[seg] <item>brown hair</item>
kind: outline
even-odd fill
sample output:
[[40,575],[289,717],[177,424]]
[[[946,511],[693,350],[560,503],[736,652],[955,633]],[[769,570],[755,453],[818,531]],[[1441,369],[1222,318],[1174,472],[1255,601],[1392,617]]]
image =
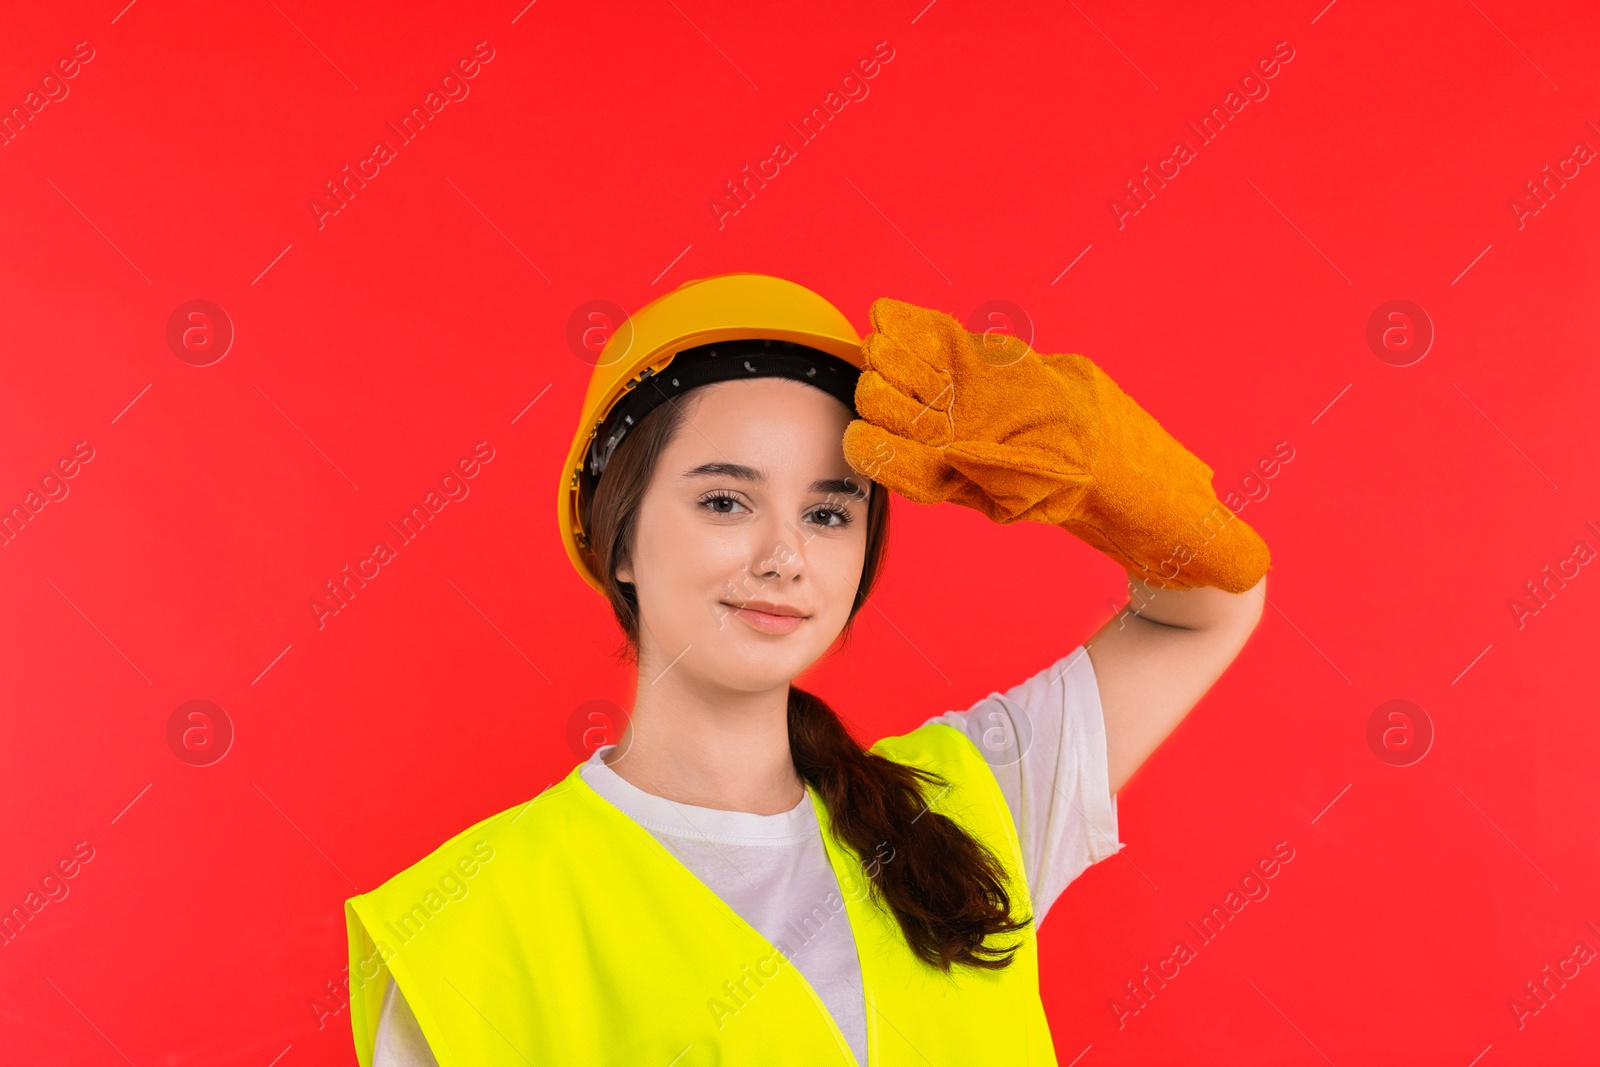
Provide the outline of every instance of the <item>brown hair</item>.
[[[791,685],[788,700],[788,730],[791,756],[798,775],[818,792],[829,812],[836,835],[864,861],[873,896],[893,911],[913,953],[926,963],[948,972],[954,963],[996,970],[1009,965],[1021,942],[992,948],[985,943],[991,935],[1008,935],[1025,929],[1033,917],[1012,920],[1002,864],[992,851],[943,814],[931,811],[920,784],[948,785],[943,776],[865,751],[831,707],[818,696]],[[606,594],[633,656],[638,656],[639,608],[633,584],[616,580],[615,571],[629,556],[635,534],[637,513],[662,453],[686,421],[682,398],[700,391],[696,389],[652,410],[628,433],[611,456],[591,502],[578,501],[589,509],[586,527]],[[884,554],[888,522],[888,492],[874,483],[869,492],[864,569],[844,632],[846,639],[876,580]]]

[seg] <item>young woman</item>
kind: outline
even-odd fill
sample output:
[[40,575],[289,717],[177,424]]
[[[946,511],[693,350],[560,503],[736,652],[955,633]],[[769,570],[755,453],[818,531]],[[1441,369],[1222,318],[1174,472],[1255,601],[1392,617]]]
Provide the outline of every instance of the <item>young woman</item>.
[[[510,1064],[1056,1064],[1038,988],[1036,928],[1076,875],[1119,848],[1114,794],[1238,655],[1262,612],[1268,555],[1259,537],[1216,500],[1206,468],[1083,356],[1041,356],[1016,339],[968,334],[949,315],[886,299],[875,302],[865,343],[838,311],[811,291],[777,278],[742,273],[691,282],[642,309],[600,354],[562,483],[559,521],[576,569],[611,605],[639,671],[627,731],[537,797],[473,826],[374,891],[349,901],[352,1024],[362,1067]],[[1065,527],[1129,569],[1131,603],[1081,645],[1019,684],[863,750],[828,704],[792,684],[846,636],[881,572],[891,489],[919,502],[957,501],[1001,522],[1042,521]]]

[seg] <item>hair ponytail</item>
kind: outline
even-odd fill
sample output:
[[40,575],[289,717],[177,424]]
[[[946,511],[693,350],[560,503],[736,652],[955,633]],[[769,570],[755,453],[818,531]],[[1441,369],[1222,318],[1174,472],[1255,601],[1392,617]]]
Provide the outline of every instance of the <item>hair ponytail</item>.
[[985,944],[991,935],[1008,935],[1026,928],[1032,916],[1012,921],[1003,865],[993,853],[946,816],[931,810],[922,786],[947,787],[944,779],[934,772],[906,765],[863,750],[827,702],[809,692],[791,685],[788,704],[788,729],[792,759],[800,776],[820,794],[831,817],[836,836],[872,866],[867,876],[873,895],[893,911],[912,951],[926,963],[947,971],[954,963],[999,970],[1009,964],[1021,942],[998,949]]
[[[948,783],[938,774],[864,751],[826,701],[791,684],[786,717],[791,755],[798,775],[818,792],[829,814],[836,837],[861,858],[872,896],[893,911],[913,953],[927,964],[948,971],[955,963],[996,970],[1009,966],[1020,944],[989,947],[988,937],[1016,933],[1033,921],[1031,916],[1012,920],[1002,864],[993,852],[949,818],[930,809],[930,803]],[[639,606],[633,585],[616,580],[615,571],[626,559],[635,533],[637,512],[660,456],[685,421],[684,400],[699,390],[692,390],[647,414],[618,445],[590,500],[580,499],[579,507],[588,509],[590,543],[612,610],[627,639],[627,653],[636,654],[640,625]],[[845,635],[875,583],[887,541],[888,491],[875,484],[869,499],[864,567]]]

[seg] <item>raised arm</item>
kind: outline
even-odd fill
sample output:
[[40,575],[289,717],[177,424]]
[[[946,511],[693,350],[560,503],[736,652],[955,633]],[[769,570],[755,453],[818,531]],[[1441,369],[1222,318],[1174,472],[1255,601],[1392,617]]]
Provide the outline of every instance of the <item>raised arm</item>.
[[996,522],[1035,521],[1059,525],[1120,564],[1129,574],[1131,603],[1086,642],[1104,713],[1110,788],[1116,792],[1237,657],[1262,613],[1270,552],[1258,534],[1216,498],[1210,468],[1176,440],[1091,360],[1077,354],[1041,355],[1013,336],[970,333],[946,313],[886,298],[872,304],[873,333],[863,341],[864,369],[854,397],[860,417],[845,430],[844,451],[853,468],[919,503],[949,501],[981,511]]
[[1129,573],[1130,602],[1085,643],[1098,682],[1105,727],[1111,792],[1118,792],[1134,772],[1184,718],[1239,654],[1262,615],[1265,601],[1266,576],[1243,594],[1210,587],[1186,589],[1158,588]]

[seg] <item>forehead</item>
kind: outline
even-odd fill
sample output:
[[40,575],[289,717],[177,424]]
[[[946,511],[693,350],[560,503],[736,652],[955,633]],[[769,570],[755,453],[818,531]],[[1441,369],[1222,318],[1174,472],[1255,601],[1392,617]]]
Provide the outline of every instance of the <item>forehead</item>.
[[842,435],[855,413],[838,399],[816,387],[779,377],[717,383],[695,390],[686,401],[684,425],[663,456],[680,468],[711,458],[757,465],[770,464],[775,467],[828,466],[847,468],[842,451]]

